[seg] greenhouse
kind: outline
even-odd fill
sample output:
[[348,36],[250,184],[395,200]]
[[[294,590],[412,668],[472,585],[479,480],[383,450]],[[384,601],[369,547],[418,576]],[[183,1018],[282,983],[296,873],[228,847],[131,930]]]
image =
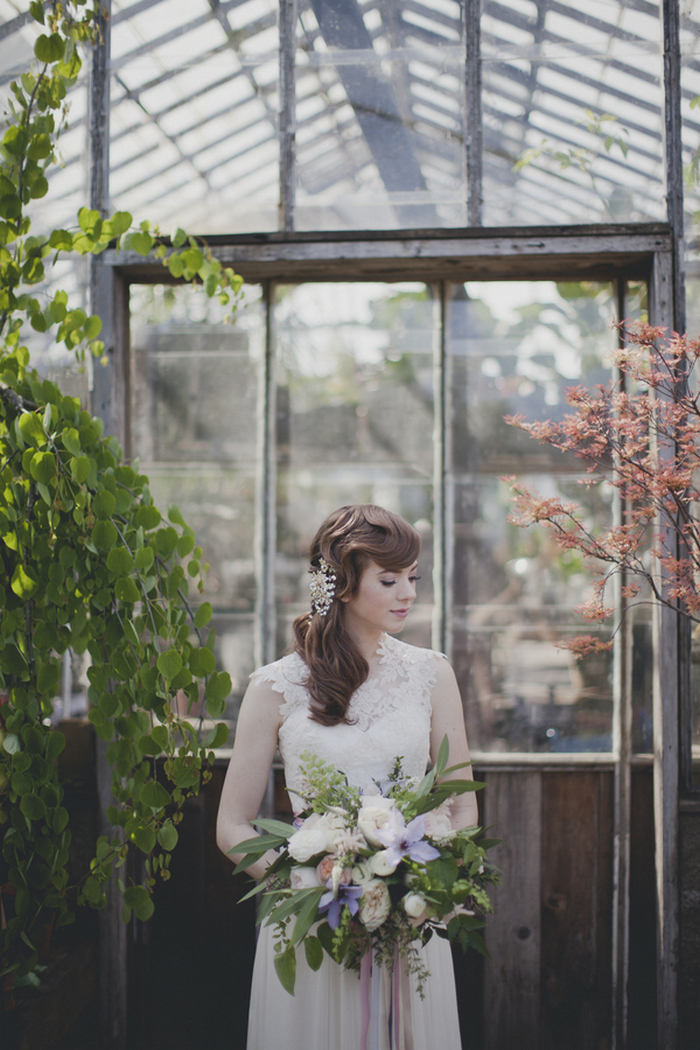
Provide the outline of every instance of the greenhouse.
[[[698,630],[676,607],[628,600],[623,586],[605,595],[617,629],[610,647],[581,656],[561,645],[584,633],[608,638],[611,623],[587,625],[578,609],[592,592],[595,568],[574,550],[563,551],[543,528],[519,529],[513,521],[512,477],[551,499],[576,500],[594,531],[625,521],[626,508],[613,485],[582,486],[586,464],[524,434],[505,417],[562,422],[569,410],[565,391],[621,380],[613,360],[624,336],[615,323],[629,320],[700,336],[700,2],[686,0],[102,0],[99,34],[70,93],[46,194],[32,201],[32,233],[77,229],[79,208],[107,216],[126,211],[154,244],[177,245],[182,230],[244,281],[227,303],[135,241],[78,257],[59,252],[37,296],[64,289],[70,301],[102,319],[103,352],[80,363],[50,331],[22,330],[36,369],[104,421],[164,512],[175,502],[201,546],[218,665],[232,679],[223,714],[231,735],[216,751],[211,780],[186,803],[170,879],[155,881],[153,919],[122,922],[119,892],[110,890],[105,908],[74,923],[44,987],[45,1021],[26,1021],[18,1048],[243,1048],[255,941],[253,904],[236,904],[250,886],[213,845],[216,810],[248,676],[289,649],[293,622],[308,606],[308,549],[318,525],[332,509],[351,503],[379,504],[409,520],[422,538],[418,599],[403,640],[447,654],[459,682],[476,779],[484,782],[480,820],[503,842],[492,854],[503,875],[483,934],[490,957],[454,954],[463,1048],[691,1050],[700,1020],[700,695]],[[82,757],[68,770],[67,805],[85,857],[111,806],[104,748],[91,736],[89,652],[65,651],[54,714]],[[25,0],[0,0],[0,97],[11,106],[11,83],[32,65],[39,25]],[[265,798],[264,816],[291,819],[277,762]]]

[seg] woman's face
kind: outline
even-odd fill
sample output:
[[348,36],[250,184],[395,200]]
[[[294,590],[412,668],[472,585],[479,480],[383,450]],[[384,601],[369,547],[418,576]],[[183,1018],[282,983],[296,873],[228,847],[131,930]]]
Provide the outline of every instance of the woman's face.
[[370,560],[361,575],[358,589],[354,597],[342,599],[345,604],[345,619],[347,628],[351,631],[385,631],[389,633],[398,633],[403,629],[408,613],[416,596],[417,562],[403,570],[389,570]]

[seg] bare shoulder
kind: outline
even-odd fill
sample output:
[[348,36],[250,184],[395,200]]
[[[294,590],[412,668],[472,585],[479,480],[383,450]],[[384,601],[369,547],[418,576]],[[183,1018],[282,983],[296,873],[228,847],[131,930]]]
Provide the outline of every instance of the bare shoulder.
[[443,653],[434,650],[430,650],[435,658],[434,663],[434,668],[436,676],[436,685],[441,686],[456,684],[456,678],[454,670],[448,659]]
[[239,717],[239,724],[269,722],[281,723],[280,709],[284,701],[284,697],[271,681],[264,678],[255,677],[250,683],[242,700]]

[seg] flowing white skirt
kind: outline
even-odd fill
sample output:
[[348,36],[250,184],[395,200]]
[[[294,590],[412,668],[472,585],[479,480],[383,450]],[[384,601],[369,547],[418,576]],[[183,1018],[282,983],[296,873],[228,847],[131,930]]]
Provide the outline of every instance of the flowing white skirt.
[[[289,995],[281,985],[274,969],[272,927],[262,927],[259,936],[254,965],[249,1018],[247,1050],[364,1050],[363,1028],[361,981],[356,973],[345,970],[326,955],[318,972],[311,971],[306,962],[303,946],[297,949],[297,970],[294,996]],[[421,950],[430,975],[421,1000],[412,977],[410,993],[410,1039],[406,1045],[416,1050],[461,1050],[461,1043],[451,951],[447,940],[435,936]],[[378,1037],[377,1050],[401,1050],[391,1046],[387,1010],[381,1009],[381,1017],[373,1019],[374,1039]],[[386,1004],[389,1000],[385,987],[380,1000]],[[380,970],[382,983],[389,980],[385,970]]]

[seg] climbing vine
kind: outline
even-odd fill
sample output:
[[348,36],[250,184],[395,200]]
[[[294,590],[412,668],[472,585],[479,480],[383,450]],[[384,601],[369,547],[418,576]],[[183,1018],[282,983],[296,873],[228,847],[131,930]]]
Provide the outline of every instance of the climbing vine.
[[[125,917],[149,918],[153,908],[151,892],[157,877],[167,878],[184,800],[207,779],[213,749],[225,743],[228,727],[220,719],[231,684],[229,675],[216,669],[211,605],[202,599],[203,553],[175,505],[164,518],[153,502],[147,478],[125,460],[116,437],[104,435],[102,423],[32,368],[22,337],[23,326],[50,333],[80,356],[103,356],[99,318],[71,305],[63,290],[42,297],[35,291],[59,256],[98,254],[108,246],[156,255],[174,277],[198,281],[206,294],[234,306],[242,279],[219,263],[203,245],[180,230],[167,242],[146,221],[135,229],[126,211],[107,217],[82,207],[75,227],[31,235],[31,204],[47,194],[58,135],[65,117],[66,95],[81,70],[81,47],[99,41],[99,11],[82,0],[29,4],[31,17],[43,27],[34,44],[35,64],[12,83],[10,102],[0,132],[0,695],[0,833],[2,840],[0,883],[14,887],[13,907],[6,895],[0,971],[13,973],[17,983],[35,982],[38,937],[47,919],[70,923],[75,903],[104,906],[106,882],[118,868]],[[113,832],[98,839],[95,856],[77,886],[68,885],[70,824],[56,762],[66,740],[50,723],[66,650],[89,656],[89,716],[112,768],[114,803],[106,812]],[[139,869],[125,863],[131,850],[142,855],[144,877],[137,882],[122,873]],[[207,719],[194,720],[182,712],[202,703]]]

